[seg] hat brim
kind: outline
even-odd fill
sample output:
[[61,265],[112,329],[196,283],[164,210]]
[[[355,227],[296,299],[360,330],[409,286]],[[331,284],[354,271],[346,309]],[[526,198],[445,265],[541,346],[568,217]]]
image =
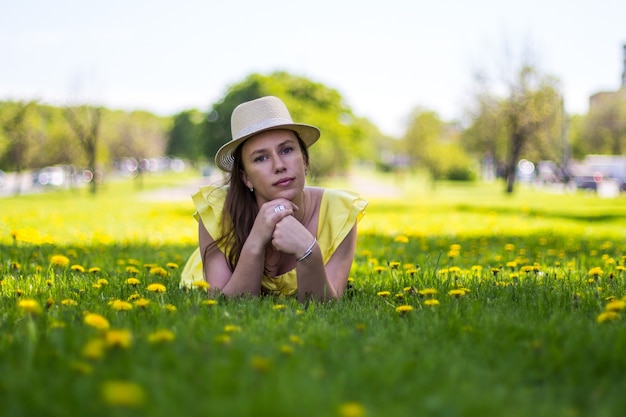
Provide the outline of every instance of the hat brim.
[[220,169],[226,172],[231,172],[234,164],[234,153],[238,146],[251,137],[260,133],[273,130],[290,130],[296,133],[308,148],[316,142],[320,136],[320,131],[317,127],[310,125],[295,123],[289,124],[277,125],[258,130],[254,132],[232,140],[223,145],[217,152],[215,156],[215,163]]

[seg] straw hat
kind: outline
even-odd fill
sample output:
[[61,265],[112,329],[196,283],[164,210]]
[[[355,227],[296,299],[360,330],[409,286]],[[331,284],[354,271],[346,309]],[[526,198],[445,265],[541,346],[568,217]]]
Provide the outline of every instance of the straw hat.
[[247,139],[254,135],[268,130],[287,129],[296,132],[308,148],[321,136],[318,128],[310,125],[294,123],[286,106],[279,98],[272,96],[268,96],[242,103],[235,108],[231,117],[231,125],[232,139],[220,148],[215,155],[215,161],[218,167],[224,171],[228,172],[232,170],[234,159],[233,154],[236,148]]

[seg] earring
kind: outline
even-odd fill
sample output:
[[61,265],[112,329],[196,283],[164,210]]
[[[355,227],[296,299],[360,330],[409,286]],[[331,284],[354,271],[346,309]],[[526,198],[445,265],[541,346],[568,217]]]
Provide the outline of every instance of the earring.
[[254,188],[252,187],[249,188],[251,193],[252,192],[254,191]]

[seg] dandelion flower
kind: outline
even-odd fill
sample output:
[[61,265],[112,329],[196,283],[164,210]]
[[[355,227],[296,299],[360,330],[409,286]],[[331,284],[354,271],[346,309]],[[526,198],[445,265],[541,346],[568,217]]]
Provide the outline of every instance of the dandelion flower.
[[139,308],[143,308],[147,307],[150,303],[150,302],[148,299],[144,298],[139,298],[134,301],[134,305]]
[[97,338],[98,339],[93,339],[87,342],[83,347],[81,354],[85,357],[89,359],[95,360],[100,359],[104,356],[105,350],[105,343],[103,339]]
[[622,300],[611,300],[605,307],[605,311],[609,311],[618,312],[624,310],[625,307],[626,309],[626,301]]
[[213,299],[208,299],[210,300],[203,300],[202,303],[203,305],[212,306],[217,305],[218,303],[217,301]]
[[166,265],[167,268],[172,269],[177,269],[179,268],[178,264],[177,264],[173,262],[168,262]]
[[588,275],[594,276],[596,277],[602,275],[603,275],[603,270],[599,267],[595,267],[591,269],[590,269],[588,273]]
[[400,243],[407,243],[409,242],[409,238],[407,236],[403,235],[399,235],[395,237],[394,241]]
[[379,291],[378,293],[377,291],[377,296],[382,297],[387,297],[391,295],[390,291]]
[[290,355],[292,354],[294,349],[293,348],[291,345],[283,344],[280,347],[280,352],[285,355]]
[[457,298],[458,298],[465,295],[465,290],[463,289],[455,289],[449,291],[448,294]]
[[154,266],[149,269],[149,273],[152,275],[154,275],[162,277],[167,277],[168,273],[164,268],[158,266]]
[[70,262],[69,258],[63,255],[53,255],[50,259],[51,266],[52,265],[62,267],[67,267],[70,263]]
[[299,336],[295,335],[290,335],[289,337],[289,341],[293,344],[298,345],[302,345],[302,340]]
[[413,307],[410,305],[401,305],[397,307],[396,308],[395,310],[397,313],[404,314],[413,310]]
[[61,301],[61,304],[67,306],[75,306],[78,304],[77,301],[76,301],[72,299],[65,299]]
[[339,417],[365,417],[366,413],[365,414],[365,409],[363,405],[357,402],[346,402],[339,407]]
[[148,342],[154,344],[169,342],[173,341],[176,337],[172,331],[165,329],[161,329],[163,330],[158,330],[148,335]]
[[117,299],[113,300],[110,304],[113,309],[117,311],[127,311],[132,309],[133,305],[129,302]]
[[92,267],[88,269],[88,272],[94,274],[98,273],[102,270],[98,267]]
[[109,405],[133,408],[142,406],[145,402],[146,398],[146,394],[143,388],[139,385],[133,382],[123,381],[105,381],[101,387],[101,396],[104,402]]
[[392,269],[398,269],[401,264],[400,262],[394,261],[393,262],[389,262],[389,267]]
[[606,311],[599,314],[596,319],[597,323],[602,323],[616,320],[619,318],[619,314],[614,311]]
[[165,293],[166,291],[166,287],[162,284],[157,283],[153,283],[153,284],[148,285],[146,289],[151,292],[160,293]]
[[108,280],[101,278],[97,280],[97,284],[102,285],[100,286],[105,286],[109,284]]
[[138,268],[136,266],[130,265],[125,268],[125,271],[130,274],[135,275],[139,273],[140,272]]
[[241,327],[236,325],[227,325],[224,327],[224,331],[227,333],[241,332]]
[[205,281],[203,280],[193,281],[192,286],[193,286],[199,289],[209,289],[210,287],[208,283]]
[[277,304],[272,307],[273,310],[282,310],[286,308],[287,307],[283,304]]
[[162,307],[167,311],[172,312],[173,312],[177,311],[177,307],[175,305],[171,304],[167,304]]
[[136,286],[140,284],[140,281],[136,278],[129,278],[126,280],[126,284],[132,286]]
[[440,304],[438,300],[436,299],[429,299],[423,302],[427,306],[436,306]]
[[75,264],[70,267],[70,268],[72,271],[81,273],[85,272],[85,268],[83,266],[76,264]]
[[215,341],[220,344],[227,345],[229,345],[230,344],[232,340],[230,336],[227,334],[224,334],[216,336]]
[[418,291],[419,295],[424,296],[433,296],[437,294],[437,290],[433,288],[428,288]]
[[23,299],[18,302],[18,307],[25,312],[32,314],[37,314],[41,313],[42,309],[40,305],[36,300],[32,299]]
[[251,364],[252,368],[260,372],[266,372],[270,370],[272,365],[271,361],[269,359],[259,356],[253,356],[251,359]]
[[107,346],[117,348],[122,348],[126,349],[130,347],[132,340],[132,334],[130,330],[111,329],[107,331],[104,335],[104,340]]
[[109,328],[110,324],[108,320],[104,317],[96,313],[88,313],[84,318],[84,323],[99,330],[105,330]]

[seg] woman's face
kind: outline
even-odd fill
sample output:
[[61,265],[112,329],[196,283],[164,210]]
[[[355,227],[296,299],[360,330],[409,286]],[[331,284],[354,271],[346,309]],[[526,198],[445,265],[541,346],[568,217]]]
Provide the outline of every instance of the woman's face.
[[241,155],[243,167],[242,178],[247,188],[253,188],[259,204],[278,198],[285,198],[293,201],[303,190],[305,182],[306,163],[299,143],[295,133],[289,130],[271,130],[255,135],[244,142]]

